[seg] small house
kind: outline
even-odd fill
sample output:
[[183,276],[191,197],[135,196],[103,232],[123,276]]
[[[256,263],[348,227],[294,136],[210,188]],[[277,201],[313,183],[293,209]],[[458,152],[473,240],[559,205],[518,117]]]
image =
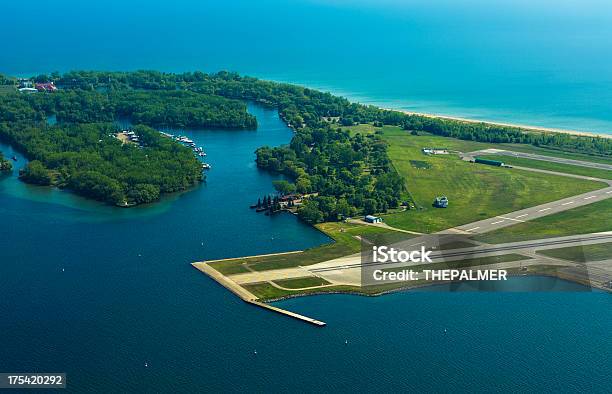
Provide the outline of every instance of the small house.
[[382,221],[383,221],[381,217],[379,217],[371,215],[366,215],[364,219],[367,223],[382,223]]
[[52,92],[57,90],[57,89],[53,82],[49,82],[47,83],[37,83],[35,86],[36,89],[41,92]]

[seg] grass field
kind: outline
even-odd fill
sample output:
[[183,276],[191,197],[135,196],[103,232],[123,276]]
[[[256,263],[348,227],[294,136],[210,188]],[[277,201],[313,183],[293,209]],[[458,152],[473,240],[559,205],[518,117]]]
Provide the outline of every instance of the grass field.
[[500,149],[521,152],[538,154],[548,156],[553,156],[577,160],[596,162],[597,163],[612,164],[612,156],[605,157],[601,156],[595,156],[578,153],[563,152],[561,151],[533,146],[524,144],[498,144],[496,147]]
[[479,157],[495,160],[498,160],[510,165],[519,166],[564,173],[586,176],[603,179],[612,179],[612,171],[608,170],[583,167],[579,166],[549,162],[545,161],[516,157],[501,155],[479,155]]
[[260,282],[262,283],[245,284],[243,287],[253,294],[258,297],[260,301],[265,301],[295,295],[318,293],[349,292],[357,292],[361,290],[357,287],[345,286],[331,286],[318,289],[299,290],[299,291],[286,290],[280,289],[267,282]]
[[[348,292],[365,295],[376,295],[384,292],[423,286],[434,284],[432,281],[422,279],[412,282],[392,283],[361,287],[341,285],[336,286],[332,286],[296,291],[280,289],[267,282],[263,282],[243,285],[243,287],[259,298],[262,301],[266,301],[294,295],[304,295],[316,293],[329,293]],[[463,268],[467,267],[523,260],[527,260],[527,257],[517,254],[509,254],[509,255],[486,257],[445,263],[439,263],[432,265],[391,269],[384,271],[392,271],[406,269],[411,269],[419,271],[425,269]],[[508,272],[514,272],[518,270],[509,269]],[[279,280],[274,282],[279,284]]]
[[[385,215],[384,219],[389,226],[421,232],[433,232],[487,218],[601,188],[605,186],[603,183],[519,170],[479,165],[461,160],[457,154],[425,156],[420,150],[425,147],[442,147],[454,151],[466,152],[494,147],[496,145],[428,135],[413,136],[397,127],[388,126],[381,128],[384,138],[389,144],[389,155],[397,171],[405,178],[407,190],[404,198],[413,200],[419,209]],[[433,199],[443,194],[449,198],[449,207],[445,209],[432,208]],[[361,125],[352,128],[352,132],[365,132],[374,128],[368,125]],[[413,161],[428,163],[414,166]]]
[[547,250],[536,252],[546,256],[577,262],[600,261],[610,259],[612,258],[612,243],[601,243],[603,244],[587,245]]
[[309,265],[328,260],[360,252],[362,243],[355,236],[378,236],[393,233],[398,234],[407,239],[407,234],[399,233],[386,229],[373,226],[361,225],[346,223],[323,223],[315,226],[332,238],[336,242],[309,249],[300,253],[271,256],[267,256],[248,258],[239,258],[210,263],[210,266],[225,275],[229,275],[254,271],[260,271]]
[[572,235],[577,234],[586,234],[595,232],[612,231],[612,198],[599,202],[558,213],[508,227],[474,237],[475,240],[490,243],[501,243]]
[[323,278],[315,277],[303,277],[301,278],[295,278],[280,280],[275,280],[274,283],[282,287],[289,289],[298,289],[310,287],[321,286],[331,284]]

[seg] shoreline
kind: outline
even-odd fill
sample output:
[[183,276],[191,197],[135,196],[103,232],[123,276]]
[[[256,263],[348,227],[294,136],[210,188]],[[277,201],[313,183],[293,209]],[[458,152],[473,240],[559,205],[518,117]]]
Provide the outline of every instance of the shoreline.
[[283,78],[268,77],[264,75],[254,75],[257,79],[266,80],[272,82],[298,85],[307,88],[317,90],[347,99],[352,103],[360,104],[370,106],[370,105],[383,110],[399,112],[410,115],[416,115],[431,118],[444,119],[476,124],[481,123],[498,126],[513,127],[524,129],[524,131],[569,134],[578,136],[593,137],[612,139],[612,128],[608,133],[597,131],[584,131],[572,129],[538,126],[520,123],[511,123],[502,121],[488,120],[480,120],[458,115],[449,115],[414,111],[398,108],[389,107],[388,104],[380,103],[376,103],[376,99],[371,99],[362,95],[355,95],[348,91],[343,90],[333,86],[305,81],[294,80]]
[[379,107],[384,110],[393,111],[411,115],[421,116],[429,118],[449,120],[473,124],[485,124],[494,126],[513,127],[522,129],[526,132],[555,133],[560,133],[588,137],[594,137],[612,139],[612,134],[596,132],[583,131],[568,129],[541,127],[516,123],[510,123],[486,120],[479,120],[455,116],[434,114],[430,113],[417,112],[393,108]]

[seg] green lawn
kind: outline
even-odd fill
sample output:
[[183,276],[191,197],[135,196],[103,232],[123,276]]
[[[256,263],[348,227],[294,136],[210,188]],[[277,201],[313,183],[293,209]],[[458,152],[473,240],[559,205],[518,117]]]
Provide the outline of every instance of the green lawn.
[[[456,154],[428,156],[422,154],[421,149],[425,147],[443,147],[464,152],[493,147],[495,145],[428,135],[414,136],[396,127],[385,127],[383,136],[389,143],[389,154],[395,168],[406,180],[406,185],[409,195],[404,197],[412,199],[420,209],[384,215],[386,223],[395,227],[422,232],[433,232],[483,219],[605,187],[603,183],[513,169],[501,168],[471,163],[461,160]],[[437,209],[432,207],[433,198],[442,194],[449,198],[449,207],[445,209]],[[425,161],[431,167],[427,169],[416,167],[412,164],[414,160]]]
[[[538,147],[527,144],[516,144],[506,143],[498,144],[459,140],[451,138],[433,136],[424,132],[420,132],[420,137],[432,136],[439,139],[440,146],[463,152],[468,152],[490,148],[494,148],[520,152],[533,153],[548,156],[553,156],[577,160],[596,162],[599,163],[612,164],[612,155],[606,157],[602,156],[597,156],[580,153],[565,152],[553,149]],[[376,132],[383,132],[383,134],[400,132],[407,134],[410,132],[402,130],[397,126],[385,126],[378,128],[370,124],[362,124],[354,126],[341,128],[349,130],[353,134],[357,133],[368,134]]]
[[404,138],[417,148],[419,155],[415,155],[410,159],[414,160],[428,162],[428,158],[440,156],[428,156],[421,154],[420,149],[424,147],[429,147],[446,148],[452,151],[467,152],[491,148],[499,147],[494,144],[471,141],[435,136],[427,133],[421,132],[419,136],[412,136],[409,131],[403,130],[397,126],[384,126],[380,128],[375,127],[370,124],[360,124],[360,125],[342,128],[348,130],[353,135],[357,133],[368,134],[376,132],[382,132],[383,137],[390,142],[389,138]]
[[598,261],[610,259],[612,258],[612,242],[599,244],[589,245],[570,247],[539,251],[538,253],[547,256],[572,261],[577,262]]
[[502,243],[545,238],[565,236],[579,234],[586,234],[595,232],[612,231],[612,199],[606,200],[558,213],[508,227],[474,237],[476,240],[489,243]]
[[605,157],[601,156],[595,156],[578,153],[563,152],[557,150],[544,148],[523,144],[500,144],[495,147],[500,149],[521,152],[538,154],[548,156],[553,156],[577,160],[588,161],[607,164],[612,164],[612,156]]
[[310,287],[321,286],[331,284],[323,278],[316,277],[312,277],[293,278],[289,279],[277,280],[274,281],[277,285],[289,289],[297,289]]
[[340,292],[349,292],[353,291],[358,292],[361,288],[349,286],[331,286],[318,289],[301,290],[297,291],[279,289],[267,282],[262,282],[260,283],[256,283],[243,285],[244,288],[259,298],[260,301],[266,301],[297,294],[327,293]]
[[376,295],[384,292],[407,288],[423,286],[435,283],[433,281],[420,280],[413,283],[396,283],[362,287],[342,285],[295,291],[279,289],[267,282],[256,283],[243,285],[243,287],[260,299],[260,301],[264,302],[294,295],[301,295],[325,293],[351,293],[365,295]]
[[481,157],[494,160],[498,160],[510,165],[527,167],[531,168],[558,172],[586,176],[604,179],[612,179],[612,171],[603,169],[597,169],[578,166],[565,164],[555,163],[545,161],[516,157],[501,155],[478,155]]
[[246,258],[239,258],[210,263],[210,266],[225,275],[254,271],[260,271],[309,265],[359,252],[361,251],[361,241],[354,236],[368,236],[373,237],[380,236],[397,235],[407,239],[409,234],[404,234],[378,227],[346,223],[323,223],[315,226],[335,240],[335,242],[306,250],[302,253]]

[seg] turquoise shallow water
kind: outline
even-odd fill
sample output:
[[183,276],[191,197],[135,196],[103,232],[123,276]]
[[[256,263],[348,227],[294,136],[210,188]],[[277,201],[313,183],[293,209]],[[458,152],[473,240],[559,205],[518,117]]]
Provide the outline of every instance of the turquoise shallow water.
[[[289,2],[278,0],[251,1],[245,0],[210,1],[180,0],[169,3],[157,0],[87,2],[64,0],[49,8],[43,0],[4,1],[0,34],[6,38],[0,58],[0,73],[23,74],[80,69],[156,69],[170,71],[227,69],[267,78],[301,83],[346,95],[362,102],[410,110],[551,127],[612,133],[612,128],[612,5],[604,0],[567,1],[485,0],[356,0],[296,0]],[[48,23],[38,22],[42,10]]]
[[[576,391],[609,392],[612,320],[610,295],[548,278],[513,278],[505,289],[542,288],[553,293],[491,293],[416,291],[373,298],[339,295],[309,297],[282,301],[277,304],[329,323],[322,330],[248,306],[188,265],[195,260],[301,249],[329,241],[325,236],[286,215],[266,217],[247,209],[254,196],[270,191],[273,177],[256,169],[252,153],[258,146],[287,143],[292,135],[274,112],[251,106],[261,125],[257,132],[198,131],[187,134],[206,148],[212,167],[206,185],[151,206],[120,210],[85,200],[66,192],[23,185],[13,175],[0,181],[0,371],[66,371],[71,391],[284,391],[336,390],[341,392],[406,390],[443,392],[524,391]],[[301,82],[346,94],[360,100],[394,107],[548,126],[603,131],[612,131],[609,4],[591,0],[576,7],[570,2],[486,2],[414,1],[343,2],[297,1],[290,6],[277,0],[211,2],[175,1],[172,7],[158,1],[86,3],[69,0],[53,3],[28,0],[4,2],[0,32],[6,39],[0,57],[0,72],[14,74],[73,69],[159,69],[168,71],[229,69],[273,79]],[[14,155],[10,147],[0,145],[7,157]]]

